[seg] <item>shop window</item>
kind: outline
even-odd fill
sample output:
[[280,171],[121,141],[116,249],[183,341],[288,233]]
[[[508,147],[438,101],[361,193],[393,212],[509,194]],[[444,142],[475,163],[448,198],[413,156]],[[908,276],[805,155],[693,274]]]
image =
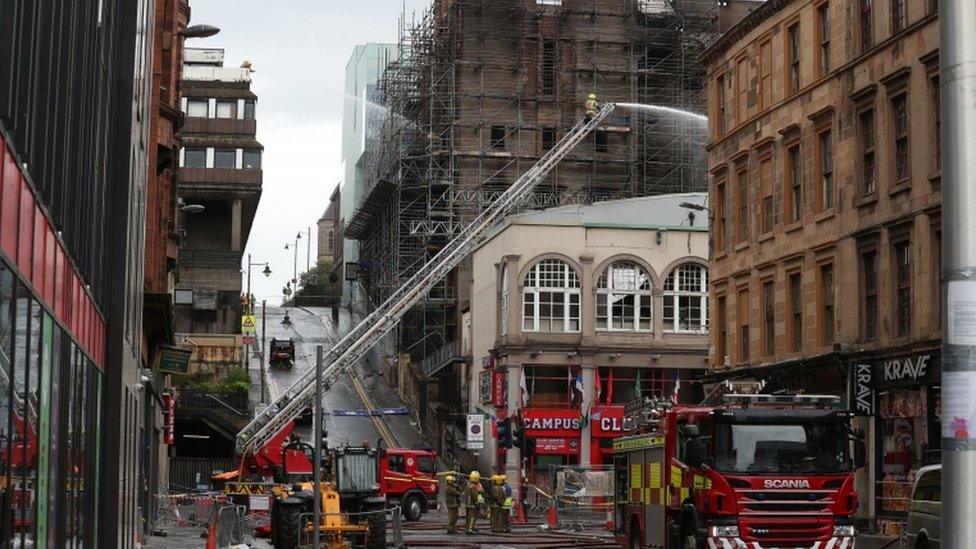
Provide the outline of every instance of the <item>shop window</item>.
[[214,149],[214,168],[234,169],[236,166],[236,149]]
[[925,387],[905,389],[894,389],[881,393],[879,407],[881,422],[879,434],[882,460],[879,465],[878,492],[879,514],[889,514],[902,515],[909,510],[909,498],[916,472],[923,466],[937,459],[938,440],[930,440],[930,417],[935,418],[935,414],[930,412],[929,397],[938,398],[938,393]]
[[202,118],[208,118],[208,107],[209,101],[206,99],[191,99],[193,98],[187,100],[187,117]]
[[600,276],[597,284],[596,329],[615,331],[652,331],[652,286],[650,278],[643,268],[633,262],[619,261],[611,264]]
[[523,330],[542,332],[578,332],[580,328],[580,283],[578,274],[569,264],[557,259],[545,259],[540,261],[530,269],[523,282]]
[[684,263],[673,269],[665,280],[663,292],[663,322],[665,331],[702,333],[708,330],[708,270],[705,266],[695,263]]

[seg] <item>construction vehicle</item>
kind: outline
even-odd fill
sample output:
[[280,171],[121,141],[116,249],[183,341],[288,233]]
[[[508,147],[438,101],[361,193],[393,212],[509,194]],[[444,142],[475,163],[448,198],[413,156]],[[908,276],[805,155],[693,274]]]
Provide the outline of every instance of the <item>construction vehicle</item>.
[[[373,549],[386,547],[386,500],[380,493],[378,480],[379,468],[379,451],[364,445],[324,448],[322,469],[324,478],[320,485],[320,502],[321,518],[318,527],[321,537],[329,547],[349,547],[351,543],[358,547]],[[308,544],[315,526],[313,522],[314,489],[310,465],[313,458],[313,447],[294,435],[282,447],[282,465],[280,483],[272,487],[273,500],[270,514],[272,544],[278,549],[292,549]]]
[[269,366],[274,367],[280,367],[291,370],[295,359],[295,345],[293,339],[278,339],[272,338],[269,351]]
[[863,432],[850,427],[851,412],[833,409],[840,397],[820,395],[731,394],[722,395],[716,403],[705,405],[675,405],[671,401],[645,398],[626,405],[624,427],[631,433],[614,440],[615,495],[614,518],[615,538],[626,548],[654,547],[672,549],[731,547],[767,548],[854,547],[855,528],[853,516],[858,508],[858,496],[854,487],[854,471],[865,463]]
[[[322,385],[317,386],[315,369],[308,369],[271,404],[259,412],[237,435],[236,449],[243,462],[240,478],[249,473],[265,476],[292,459],[300,461],[300,451],[287,448],[286,439],[290,438],[297,417],[311,405],[317,392],[326,392],[344,375],[348,375],[353,365],[398,323],[400,319],[474,250],[486,240],[495,226],[529,199],[534,189],[566,155],[612,113],[615,107],[614,103],[604,103],[595,114],[579,120],[561,140],[482,211],[471,223],[466,226],[429,261],[415,272],[406,283],[394,292],[328,351],[323,358]],[[287,459],[281,458],[285,450]]]

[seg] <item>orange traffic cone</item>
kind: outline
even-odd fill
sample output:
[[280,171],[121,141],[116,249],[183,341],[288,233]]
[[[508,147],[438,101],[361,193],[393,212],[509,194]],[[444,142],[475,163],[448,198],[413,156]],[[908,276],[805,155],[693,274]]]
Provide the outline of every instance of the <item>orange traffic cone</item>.
[[515,505],[516,509],[516,514],[515,518],[514,523],[519,524],[526,524],[527,521],[524,510],[524,506],[521,501]]
[[206,544],[205,549],[217,549],[216,538],[216,528],[214,524],[210,524],[208,527],[208,532]]
[[549,509],[548,516],[548,526],[553,529],[555,529],[557,525],[557,515],[555,501],[553,501]]

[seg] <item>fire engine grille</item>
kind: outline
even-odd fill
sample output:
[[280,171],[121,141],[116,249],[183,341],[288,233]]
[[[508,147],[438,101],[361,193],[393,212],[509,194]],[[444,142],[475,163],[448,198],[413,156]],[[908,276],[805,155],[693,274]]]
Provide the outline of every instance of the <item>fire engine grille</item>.
[[802,492],[741,490],[740,507],[744,510],[743,514],[762,515],[769,515],[785,513],[805,515],[830,515],[830,506],[834,503],[832,496],[834,492],[825,490],[821,491],[815,490]]
[[830,523],[816,522],[806,522],[799,520],[788,523],[780,522],[751,521],[744,525],[744,541],[756,541],[762,543],[772,543],[779,547],[783,544],[797,544],[807,548],[816,541],[829,538],[832,533],[832,527]]

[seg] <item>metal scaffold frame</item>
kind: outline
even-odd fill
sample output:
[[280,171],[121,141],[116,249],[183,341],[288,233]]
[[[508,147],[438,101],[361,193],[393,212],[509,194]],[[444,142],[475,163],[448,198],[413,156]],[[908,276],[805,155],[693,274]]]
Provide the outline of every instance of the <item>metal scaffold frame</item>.
[[[660,105],[702,113],[705,104],[703,68],[696,61],[697,56],[718,33],[717,3],[712,0],[567,0],[542,4],[531,0],[433,0],[431,7],[414,19],[400,18],[397,60],[381,60],[383,72],[372,101],[384,106],[367,111],[365,166],[366,193],[346,228],[346,236],[361,241],[360,271],[373,298],[384,299],[538,160],[582,116],[585,97],[592,90],[602,100]],[[540,208],[666,193],[705,190],[704,128],[688,119],[633,111],[614,115],[560,164],[523,203],[521,208]],[[401,335],[403,347],[419,360],[457,337],[458,305],[466,296],[466,276],[448,276],[423,303],[408,314]]]

